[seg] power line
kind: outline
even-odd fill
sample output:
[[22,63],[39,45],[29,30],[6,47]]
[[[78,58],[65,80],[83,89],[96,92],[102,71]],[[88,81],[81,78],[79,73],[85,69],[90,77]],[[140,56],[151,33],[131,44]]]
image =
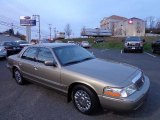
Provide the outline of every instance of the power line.
[[[20,26],[18,21],[10,18],[3,15],[0,15],[0,25],[4,26],[6,26],[4,27],[2,28],[6,29],[5,27],[7,27],[9,27],[11,29],[12,28],[17,30],[21,30],[21,31],[25,32],[26,28],[25,28],[21,26]],[[32,33],[36,33],[36,34],[41,32],[41,35],[44,36],[48,36],[50,35],[46,34],[46,31],[40,30],[42,31],[35,29],[33,26],[32,29]]]

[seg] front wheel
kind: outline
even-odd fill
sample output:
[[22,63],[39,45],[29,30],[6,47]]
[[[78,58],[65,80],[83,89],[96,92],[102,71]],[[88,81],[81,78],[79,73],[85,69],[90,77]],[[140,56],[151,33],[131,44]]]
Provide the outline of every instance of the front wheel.
[[143,49],[142,50],[141,48],[140,53],[143,53]]
[[14,77],[16,81],[19,85],[21,85],[25,84],[25,82],[20,72],[16,67],[14,70]]
[[77,85],[79,86],[75,86],[73,89],[72,96],[73,102],[78,111],[79,111],[84,114],[92,114],[94,113],[100,108],[99,101],[96,95],[91,89],[87,87],[82,85]]
[[122,52],[127,53],[127,50],[125,49],[122,50],[124,51]]

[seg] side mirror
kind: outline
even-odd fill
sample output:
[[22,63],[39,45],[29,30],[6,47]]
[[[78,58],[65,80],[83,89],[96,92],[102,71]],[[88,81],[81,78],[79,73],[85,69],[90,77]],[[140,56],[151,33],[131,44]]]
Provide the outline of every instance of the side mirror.
[[46,61],[43,63],[47,66],[52,66],[56,67],[57,65],[56,61],[54,60],[52,61]]

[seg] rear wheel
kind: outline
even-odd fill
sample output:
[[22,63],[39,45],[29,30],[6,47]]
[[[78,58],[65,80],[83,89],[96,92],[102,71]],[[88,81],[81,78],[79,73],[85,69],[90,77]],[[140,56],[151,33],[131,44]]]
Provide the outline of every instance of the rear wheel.
[[156,51],[153,47],[152,49],[152,53],[156,53]]
[[94,113],[100,108],[99,101],[96,95],[92,90],[85,86],[81,85],[78,85],[73,88],[72,96],[73,102],[78,111],[79,111],[84,114],[92,114]]
[[19,85],[21,85],[25,84],[25,82],[20,72],[17,68],[15,68],[13,74],[14,72],[14,77],[16,81]]

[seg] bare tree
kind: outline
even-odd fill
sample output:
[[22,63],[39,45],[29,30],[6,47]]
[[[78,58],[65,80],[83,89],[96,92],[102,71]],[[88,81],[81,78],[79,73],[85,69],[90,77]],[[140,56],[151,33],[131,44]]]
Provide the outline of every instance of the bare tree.
[[70,24],[66,24],[65,28],[65,32],[68,37],[69,38],[72,33],[72,30]]
[[155,22],[155,17],[153,16],[149,16],[151,17],[148,17],[149,28],[152,29],[154,28]]
[[148,18],[146,18],[144,19],[145,25],[145,29],[149,28],[148,27]]
[[86,30],[85,25],[81,30],[81,36],[85,36],[86,34]]
[[157,18],[156,22],[155,23],[157,29],[160,29],[160,18]]

